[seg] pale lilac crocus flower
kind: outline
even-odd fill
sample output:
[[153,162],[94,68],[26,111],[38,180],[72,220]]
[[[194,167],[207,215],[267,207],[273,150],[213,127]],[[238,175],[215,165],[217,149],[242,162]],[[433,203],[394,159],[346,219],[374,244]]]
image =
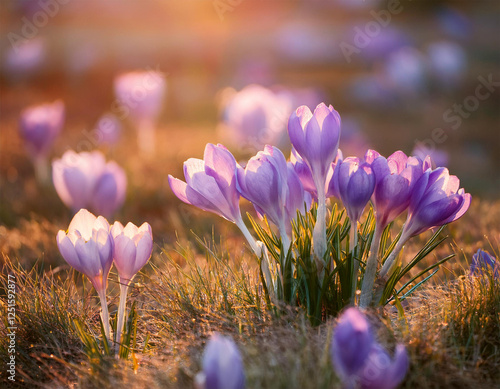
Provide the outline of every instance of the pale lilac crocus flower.
[[286,222],[287,224],[287,215],[285,207],[288,195],[288,186],[287,182],[288,172],[287,163],[285,158],[281,151],[277,148],[272,146],[266,145],[264,151],[260,151],[253,157],[248,162],[245,168],[239,167],[237,170],[237,188],[241,195],[252,203],[260,216],[266,215],[269,220],[278,227],[285,249],[287,251],[290,243],[287,233]]
[[327,107],[323,102],[316,107],[313,114],[307,106],[301,106],[291,115],[288,124],[288,132],[292,145],[310,169],[318,196],[318,206],[317,219],[313,234],[314,253],[319,260],[323,259],[327,249],[326,238],[326,195],[325,191],[327,176],[332,164],[336,157],[339,143],[341,122],[339,113],[331,105]]
[[97,151],[77,153],[69,149],[61,158],[54,160],[52,164],[53,169],[52,174],[53,182],[56,190],[63,203],[74,212],[82,208],[89,208],[102,215],[109,217],[119,208],[123,205],[125,199],[127,180],[124,171],[113,161],[106,162],[103,154]]
[[212,212],[236,224],[242,232],[256,255],[260,257],[261,251],[242,219],[239,204],[240,195],[237,189],[237,178],[236,173],[237,165],[234,157],[223,145],[206,144],[203,160],[191,158],[184,162],[184,174],[186,182],[180,180],[170,175],[168,177],[169,184],[173,192],[184,203],[193,205],[203,210]]
[[434,170],[428,169],[417,181],[412,191],[408,214],[401,236],[396,245],[384,264],[380,272],[379,277],[383,279],[387,278],[390,270],[397,256],[406,242],[412,237],[420,234],[434,227],[438,227],[452,222],[463,216],[470,206],[471,195],[465,192],[463,188],[459,188],[460,182],[456,176],[450,175],[448,169],[444,168],[438,168]]
[[115,94],[118,100],[122,114],[120,119],[130,118],[136,127],[138,132],[138,143],[140,151],[146,155],[150,156],[154,154],[155,146],[155,125],[162,108],[166,91],[166,81],[163,74],[157,71],[149,70],[151,71],[136,71],[123,73],[115,77],[114,84]]
[[211,338],[206,347],[203,355],[202,372],[197,375],[195,384],[197,389],[244,389],[245,385],[245,375],[241,356],[234,342],[229,338],[222,336],[215,332]]
[[113,262],[113,241],[109,231],[110,227],[108,221],[102,216],[97,217],[85,209],[81,209],[73,218],[68,228],[67,232],[60,230],[57,235],[56,239],[61,254],[68,264],[69,264],[76,270],[86,275],[90,280],[98,293],[100,300],[102,309],[101,316],[107,340],[111,340],[110,333],[109,316],[106,298],[107,278]]
[[52,103],[31,106],[25,109],[21,112],[19,124],[20,133],[25,142],[26,148],[34,164],[36,176],[38,181],[43,184],[47,183],[50,177],[47,157],[54,142],[59,135],[64,124],[65,112],[64,104],[60,99]]
[[382,346],[375,341],[370,324],[363,313],[355,308],[348,308],[341,316],[335,329],[330,350],[332,363],[343,384],[346,389],[362,388],[367,389],[393,389],[404,379],[409,365],[408,353],[402,344],[397,345],[395,354],[392,360]]
[[126,315],[126,301],[128,288],[133,278],[147,262],[151,256],[153,245],[153,239],[151,227],[147,222],[143,223],[139,228],[130,222],[124,227],[120,222],[116,221],[111,228],[111,233],[113,241],[113,259],[119,275],[120,289],[120,297],[116,335],[116,343],[118,348],[121,341],[121,333]]

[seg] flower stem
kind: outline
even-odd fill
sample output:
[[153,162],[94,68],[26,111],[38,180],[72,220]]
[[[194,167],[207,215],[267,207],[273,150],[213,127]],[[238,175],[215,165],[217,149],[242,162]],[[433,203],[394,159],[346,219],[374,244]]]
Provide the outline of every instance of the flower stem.
[[384,264],[379,274],[379,278],[383,279],[387,276],[389,271],[394,263],[395,259],[397,258],[403,247],[406,242],[408,241],[409,237],[406,237],[403,230],[403,233],[400,238],[393,250],[389,255]]
[[319,260],[323,260],[324,256],[326,252],[326,199],[325,195],[324,190],[319,190],[321,188],[318,188],[318,203],[317,216],[316,221],[313,232],[313,241],[314,253]]
[[108,344],[111,339],[111,335],[109,318],[109,314],[106,297],[106,293],[104,288],[100,288],[98,291],[99,299],[100,297],[101,309],[101,319],[103,324],[106,340]]
[[357,221],[353,221],[353,223],[351,226],[351,230],[353,230],[353,243],[351,253],[352,262],[353,266],[352,280],[351,301],[351,305],[355,305],[356,292],[359,268],[359,261],[356,257],[358,238]]
[[[120,283],[120,297],[118,313],[117,320],[117,325],[115,341],[115,347],[116,357],[119,358],[119,351],[121,343],[121,335],[125,319],[126,313],[126,303],[129,281],[125,281],[124,283]],[[120,278],[120,282],[122,281]]]
[[46,156],[36,156],[33,161],[35,172],[35,176],[38,183],[43,186],[47,186],[50,182],[50,172],[48,160],[47,160]]
[[251,234],[242,219],[240,218],[240,219],[235,221],[236,226],[240,229],[250,246],[255,255],[260,258],[261,254],[261,248],[257,245],[256,241]]
[[359,307],[365,309],[371,304],[373,293],[373,289],[378,262],[378,254],[380,243],[381,236],[383,231],[384,227],[381,226],[381,223],[377,222],[376,225],[368,259],[367,260],[365,271],[363,278]]

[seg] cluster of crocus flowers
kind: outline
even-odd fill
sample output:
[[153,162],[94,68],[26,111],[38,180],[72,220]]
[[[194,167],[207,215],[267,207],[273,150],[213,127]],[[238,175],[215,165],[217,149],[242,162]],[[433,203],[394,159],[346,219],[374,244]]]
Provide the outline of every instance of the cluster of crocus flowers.
[[45,184],[49,181],[50,176],[47,157],[64,124],[65,112],[64,102],[58,100],[52,103],[31,106],[23,110],[20,115],[19,126],[20,133],[25,143],[26,148],[34,164],[36,177],[39,182]]
[[405,348],[402,344],[397,345],[393,360],[380,344],[375,340],[371,326],[363,313],[356,308],[349,308],[340,316],[338,324],[335,328],[330,350],[332,363],[336,372],[346,389],[353,389],[357,388],[370,389],[380,388],[387,389],[392,389],[397,387],[405,377],[409,364],[409,359]]
[[235,344],[230,338],[214,333],[211,337],[205,349],[202,364],[202,370],[196,377],[195,385],[197,389],[243,389],[245,386],[245,377],[242,360],[241,356]]
[[124,204],[127,182],[126,175],[122,168],[114,161],[106,162],[104,155],[98,151],[77,153],[71,150],[63,154],[62,158],[54,160],[52,164],[52,177],[55,188],[63,203],[74,212],[86,207],[105,217],[110,217]]
[[[368,150],[362,159],[354,157],[344,158],[338,147],[341,129],[340,115],[333,107],[320,103],[313,112],[306,106],[299,107],[290,117],[288,124],[288,133],[293,147],[289,163],[278,148],[268,145],[249,160],[245,167],[237,164],[231,153],[222,145],[206,145],[204,160],[190,159],[183,164],[186,183],[169,176],[170,186],[178,198],[187,203],[218,214],[234,223],[240,228],[258,257],[262,254],[262,245],[254,240],[242,220],[239,207],[239,196],[244,197],[252,203],[259,216],[264,216],[278,228],[285,251],[291,248],[291,223],[298,211],[303,212],[309,209],[312,200],[317,202],[317,214],[312,236],[312,253],[317,265],[318,275],[322,278],[323,270],[331,264],[326,233],[327,197],[335,196],[342,201],[351,223],[351,233],[353,265],[351,303],[356,303],[355,297],[358,286],[360,259],[356,252],[358,236],[358,224],[367,205],[371,201],[375,214],[376,224],[362,279],[359,305],[364,308],[372,304],[376,276],[382,284],[387,281],[397,257],[406,242],[412,237],[430,229],[452,222],[462,216],[470,205],[471,196],[459,187],[459,180],[444,168],[432,169],[431,159],[408,156],[400,150],[386,158],[373,150]],[[382,234],[389,224],[407,211],[407,219],[399,240],[383,265],[379,250]]]
[[137,129],[138,133],[138,143],[140,151],[147,155],[153,154],[155,149],[155,129],[156,123],[162,108],[166,92],[166,81],[164,75],[160,72],[152,70],[148,71],[136,71],[123,73],[115,77],[114,82],[114,91],[119,104],[120,110],[124,118],[129,118]]
[[60,230],[56,237],[57,243],[62,256],[74,269],[86,275],[89,279],[99,295],[102,310],[101,315],[106,339],[111,340],[111,335],[106,295],[108,276],[113,263],[114,263],[118,271],[121,289],[116,338],[115,342],[120,343],[120,336],[124,321],[127,289],[137,272],[144,266],[151,256],[153,241],[151,228],[147,222],[139,228],[129,222],[124,229],[121,223],[117,222],[110,226],[107,220],[102,216],[97,217],[85,209],[81,209],[73,218],[67,231]]

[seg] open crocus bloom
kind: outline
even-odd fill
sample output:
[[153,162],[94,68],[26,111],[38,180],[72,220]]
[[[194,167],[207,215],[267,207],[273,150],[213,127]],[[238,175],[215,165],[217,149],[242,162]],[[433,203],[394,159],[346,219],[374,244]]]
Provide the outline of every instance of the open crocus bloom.
[[470,268],[470,275],[482,276],[486,276],[491,273],[493,276],[493,278],[500,280],[500,262],[493,256],[486,251],[480,249],[479,248],[472,258],[472,262]]
[[129,222],[125,227],[119,222],[115,222],[111,228],[111,233],[113,238],[114,244],[113,252],[114,262],[120,277],[120,282],[125,283],[129,283],[140,269],[144,266],[151,256],[153,245],[153,240],[151,226],[145,222],[139,227]]
[[449,174],[448,169],[444,168],[439,168],[434,170],[427,170],[418,180],[413,190],[409,207],[409,211],[408,218],[403,231],[402,239],[417,235],[433,227],[441,226],[456,220],[466,212],[469,207],[471,199],[471,195],[464,192],[463,188],[459,189],[459,179],[455,176]]
[[89,277],[96,290],[101,292],[106,290],[108,275],[113,262],[112,251],[113,244],[109,230],[110,226],[106,219],[101,216],[97,217],[85,209],[81,209],[73,218],[68,228],[67,232],[60,230],[56,238],[59,249],[63,257],[73,268]]
[[232,340],[215,333],[212,336],[206,347],[203,358],[203,373],[197,378],[200,388],[209,389],[243,389],[245,385],[245,376],[241,356],[236,346]]
[[236,162],[233,156],[224,146],[220,145],[207,144],[204,155],[204,160],[192,158],[188,159],[184,164],[184,172],[186,183],[169,175],[168,178],[170,186],[175,195],[182,201],[207,211],[215,213],[235,223],[241,220],[241,215],[239,205],[239,194],[236,188]]

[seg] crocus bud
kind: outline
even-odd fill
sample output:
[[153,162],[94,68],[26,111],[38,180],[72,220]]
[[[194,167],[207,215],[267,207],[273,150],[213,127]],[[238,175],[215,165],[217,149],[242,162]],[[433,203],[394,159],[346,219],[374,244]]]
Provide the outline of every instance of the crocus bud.
[[339,113],[334,110],[332,106],[327,107],[324,103],[320,103],[316,108],[313,114],[307,106],[300,106],[290,117],[288,124],[288,131],[291,143],[297,152],[309,166],[317,191],[325,191],[326,176],[337,154],[340,135],[340,128],[341,122]]
[[350,157],[337,164],[335,168],[338,172],[333,175],[335,181],[335,185],[338,189],[342,201],[347,211],[350,220],[355,223],[359,220],[364,209],[373,193],[375,185],[375,179],[370,165],[365,162],[361,162],[357,157]]
[[243,197],[249,200],[254,206],[257,212],[261,215],[266,215],[270,221],[279,227],[284,227],[285,209],[288,188],[287,183],[287,179],[288,173],[286,160],[283,154],[278,148],[267,145],[264,150],[259,152],[249,160],[245,168],[238,168],[237,174],[238,182],[238,189]]
[[211,338],[206,347],[203,357],[203,371],[202,375],[198,380],[204,389],[243,389],[245,386],[245,377],[242,360],[241,356],[236,346],[232,340],[215,333]]
[[288,161],[287,166],[287,183],[288,189],[285,203],[286,217],[286,225],[288,233],[291,233],[291,220],[295,219],[297,215],[297,209],[302,215],[311,207],[312,198],[310,194],[304,190],[301,181],[295,171],[292,164]]
[[111,234],[113,238],[114,245],[113,250],[113,256],[115,265],[118,271],[121,283],[129,283],[135,275],[147,262],[151,256],[153,245],[153,239],[151,227],[146,221],[139,228],[130,222],[124,227],[120,222],[116,221],[111,228]]
[[192,158],[184,162],[184,174],[186,182],[180,180],[169,175],[168,178],[170,187],[176,196],[182,201],[207,211],[215,213],[224,218],[235,223],[241,220],[241,215],[239,205],[239,194],[236,188],[236,162],[233,156],[224,146],[220,145],[207,144],[204,155],[204,160]]
[[53,161],[53,180],[55,188],[59,196],[66,206],[75,212],[79,209],[89,207],[98,213],[109,217],[124,203],[127,182],[124,171],[113,161],[106,163],[104,155],[98,151],[77,153],[70,150],[63,154],[62,158]]
[[331,349],[331,355],[332,361],[337,372],[343,380],[347,380],[352,376],[359,372],[361,368],[365,365],[374,342],[372,331],[369,323],[361,312],[355,308],[348,308],[341,316],[334,332]]
[[401,383],[405,376],[409,365],[409,358],[405,347],[401,344],[397,345],[394,357],[392,360],[384,349],[379,344],[374,343],[368,357],[365,365],[359,375],[360,387],[366,389],[394,389]]
[[470,268],[470,275],[479,275],[486,276],[491,273],[494,276],[492,277],[500,280],[500,262],[494,257],[486,251],[480,249],[479,248],[472,258],[472,262]]
[[392,361],[385,350],[373,339],[371,327],[363,313],[356,308],[349,308],[342,315],[335,329],[331,347],[331,355],[333,366],[347,389],[357,387],[369,389],[383,388],[388,389],[393,389],[402,381],[406,374],[410,362],[404,345],[397,345],[394,359]]
[[97,291],[106,291],[107,279],[113,260],[112,251],[113,247],[112,238],[109,231],[110,226],[106,219],[101,216],[97,217],[85,209],[81,209],[73,218],[66,232],[62,230],[59,231],[56,238],[59,249],[64,259],[74,268],[88,277]]
[[290,161],[303,186],[304,190],[308,192],[317,200],[317,192],[312,175],[311,171],[308,165],[304,161],[293,147],[290,156]]
[[64,123],[65,110],[63,102],[59,100],[52,103],[28,107],[21,112],[20,121],[20,132],[25,142],[28,151],[33,159],[46,155],[52,146],[55,140],[61,131]]
[[409,210],[408,217],[403,230],[402,239],[417,235],[433,227],[442,226],[460,218],[468,210],[471,199],[471,195],[464,192],[464,189],[459,189],[459,179],[455,176],[450,176],[447,168],[440,168],[433,170],[427,170],[419,179],[416,183],[413,189],[409,206]]

